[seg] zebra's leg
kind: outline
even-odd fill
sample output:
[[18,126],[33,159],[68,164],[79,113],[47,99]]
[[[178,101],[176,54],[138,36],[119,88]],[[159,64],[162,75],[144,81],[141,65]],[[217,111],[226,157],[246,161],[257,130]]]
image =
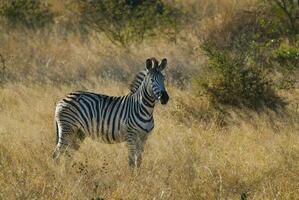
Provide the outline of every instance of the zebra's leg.
[[147,138],[146,134],[141,136],[137,137],[136,146],[136,157],[135,166],[138,170],[142,162],[142,157],[144,150],[144,146],[146,142]]
[[141,137],[136,134],[132,134],[131,137],[128,138],[128,152],[129,164],[130,168],[134,171],[136,168],[136,170],[140,167],[142,160],[142,156],[144,149],[144,145],[146,141],[146,136],[143,136]]
[[137,140],[136,135],[134,132],[128,131],[126,138],[127,142],[128,150],[128,163],[131,170],[134,171],[135,167],[136,159],[136,138]]
[[134,143],[132,143],[128,142],[128,156],[129,168],[130,166],[131,170],[134,170],[135,168],[136,152],[136,147]]

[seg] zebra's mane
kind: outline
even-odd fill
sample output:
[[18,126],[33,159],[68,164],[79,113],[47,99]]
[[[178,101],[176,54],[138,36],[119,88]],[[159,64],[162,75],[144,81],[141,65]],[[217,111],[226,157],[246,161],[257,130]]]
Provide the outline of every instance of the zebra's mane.
[[144,69],[143,71],[141,71],[136,75],[134,79],[130,85],[130,89],[131,93],[135,93],[138,89],[143,81],[145,76],[147,75],[147,73]]

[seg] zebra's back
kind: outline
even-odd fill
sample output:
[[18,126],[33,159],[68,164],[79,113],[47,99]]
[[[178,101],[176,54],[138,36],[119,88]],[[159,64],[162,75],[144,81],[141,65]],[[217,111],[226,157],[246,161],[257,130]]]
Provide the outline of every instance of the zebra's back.
[[112,143],[123,142],[125,139],[125,119],[127,118],[130,104],[129,105],[128,96],[116,97],[99,94],[88,92],[75,92],[69,94],[57,104],[55,116],[57,122],[59,127],[65,127],[72,130],[73,132],[80,131],[86,136],[90,136],[94,139],[98,139],[106,143]]

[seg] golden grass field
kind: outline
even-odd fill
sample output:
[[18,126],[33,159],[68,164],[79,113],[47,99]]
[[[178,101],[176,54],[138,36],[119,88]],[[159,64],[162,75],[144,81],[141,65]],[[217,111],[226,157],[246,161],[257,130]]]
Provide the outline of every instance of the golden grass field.
[[[250,8],[256,1],[251,0],[243,1],[214,0],[218,6],[219,15],[205,18],[204,13],[210,8],[206,0],[197,6],[202,8],[203,18],[196,26],[200,26],[196,33],[185,31],[187,40],[179,40],[176,44],[159,40],[149,41],[131,46],[129,51],[114,46],[102,36],[91,35],[88,42],[74,34],[63,36],[55,28],[51,33],[40,31],[35,32],[21,29],[7,30],[0,26],[0,53],[5,59],[6,68],[0,72],[6,74],[11,81],[0,85],[0,199],[7,200],[22,199],[79,199],[197,199],[207,200],[218,199],[270,199],[279,199],[295,200],[299,198],[299,88],[282,94],[290,103],[284,111],[275,112],[271,111],[256,112],[246,109],[226,108],[227,114],[215,110],[204,97],[199,97],[193,87],[191,75],[199,72],[206,59],[199,50],[198,33],[204,38],[207,31],[223,22],[231,9]],[[140,172],[134,175],[130,173],[127,161],[127,149],[125,144],[109,145],[86,139],[79,151],[74,154],[74,159],[71,165],[66,165],[63,158],[58,166],[52,161],[52,153],[55,147],[54,111],[56,103],[68,93],[75,90],[85,90],[112,95],[126,95],[129,91],[129,83],[136,72],[143,69],[146,58],[153,56],[160,58],[167,57],[169,61],[166,77],[167,81],[166,85],[170,98],[169,103],[165,106],[158,104],[155,110],[155,127],[146,145]],[[181,88],[177,80],[187,75],[186,84]],[[184,6],[194,5],[195,0],[188,0]],[[59,1],[53,1],[59,11]]]
[[[53,124],[54,104],[66,93],[75,89],[75,86],[45,86],[12,84],[0,89],[1,107],[0,121],[1,125],[0,134],[0,199],[90,199],[98,197],[106,199],[239,199],[243,193],[247,195],[249,199],[298,199],[298,158],[299,152],[298,139],[298,109],[296,116],[270,118],[268,115],[250,113],[244,118],[236,117],[237,124],[223,129],[205,125],[190,113],[183,110],[182,101],[186,101],[191,106],[201,106],[191,100],[190,93],[168,87],[171,100],[167,106],[158,105],[155,114],[156,126],[145,148],[144,160],[139,175],[131,176],[127,163],[127,151],[124,144],[107,145],[87,139],[74,157],[74,166],[66,171],[63,159],[59,166],[54,164],[51,157],[55,141],[55,133]],[[100,91],[104,93],[115,95],[122,95],[127,88],[122,85],[109,82],[102,82],[94,87],[87,83],[86,86],[92,91]],[[190,120],[181,121],[186,117]]]

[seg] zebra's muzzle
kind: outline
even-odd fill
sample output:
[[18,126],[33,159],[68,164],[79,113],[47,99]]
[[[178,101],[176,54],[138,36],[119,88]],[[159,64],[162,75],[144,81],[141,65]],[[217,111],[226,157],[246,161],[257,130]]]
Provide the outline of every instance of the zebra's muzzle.
[[160,98],[159,99],[162,105],[168,104],[167,103],[169,99],[168,93],[166,91],[162,91],[161,94]]

